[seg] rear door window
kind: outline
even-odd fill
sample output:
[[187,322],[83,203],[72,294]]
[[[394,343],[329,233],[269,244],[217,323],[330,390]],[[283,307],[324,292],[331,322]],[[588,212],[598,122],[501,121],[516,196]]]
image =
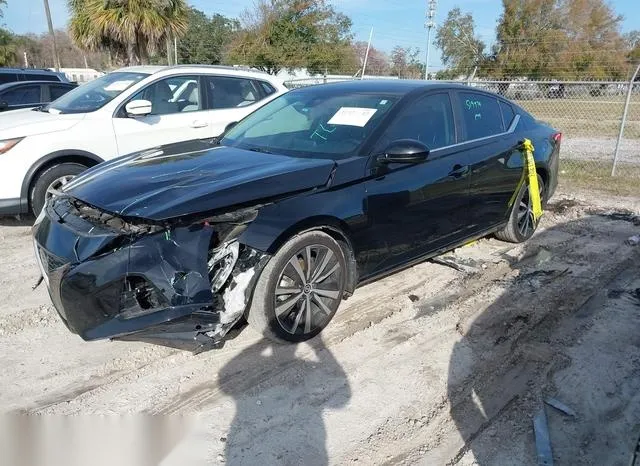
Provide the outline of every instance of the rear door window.
[[509,129],[512,122],[515,117],[515,113],[512,106],[500,100],[500,106],[502,113],[505,129]]
[[67,86],[63,86],[51,85],[49,86],[50,92],[50,99],[51,101],[55,100],[63,95],[73,88]]
[[504,132],[503,120],[500,107],[497,98],[483,94],[471,92],[458,92],[459,102],[464,130],[464,140],[467,141],[493,136]]
[[261,88],[265,97],[270,95],[276,92],[276,89],[270,84],[264,81],[255,81],[254,83]]
[[3,93],[0,99],[7,102],[10,106],[17,105],[23,105],[36,104],[40,103],[40,85],[32,85],[28,86],[21,86]]
[[207,84],[208,109],[218,109],[241,108],[252,104],[261,99],[260,92],[253,80],[247,79],[220,76],[206,76],[205,80]]
[[15,73],[0,73],[0,84],[2,84],[19,81],[19,76]]

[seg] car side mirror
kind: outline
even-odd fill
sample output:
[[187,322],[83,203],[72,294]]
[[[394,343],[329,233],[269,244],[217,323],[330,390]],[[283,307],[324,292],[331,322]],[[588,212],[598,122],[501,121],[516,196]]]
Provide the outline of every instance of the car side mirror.
[[237,125],[239,123],[236,121],[229,123],[226,127],[223,134],[225,134]]
[[0,111],[8,110],[9,106],[8,102],[4,101],[0,101]]
[[420,141],[411,139],[403,139],[392,142],[386,149],[383,154],[378,157],[378,162],[383,163],[420,163],[427,159],[429,152],[429,148]]
[[152,111],[152,104],[149,100],[133,100],[126,104],[125,109],[128,116],[134,116],[132,117],[140,116],[144,116],[149,115]]

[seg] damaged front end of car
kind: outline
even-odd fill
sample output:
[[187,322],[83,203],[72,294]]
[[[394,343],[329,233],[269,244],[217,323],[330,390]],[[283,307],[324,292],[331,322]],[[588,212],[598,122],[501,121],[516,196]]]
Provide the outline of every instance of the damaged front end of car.
[[184,218],[160,222],[126,218],[103,211],[71,197],[60,196],[51,200],[33,227],[36,256],[53,302],[62,319],[69,329],[86,340],[108,338],[120,340],[143,341],[198,352],[220,345],[227,333],[241,318],[250,301],[255,283],[269,258],[267,254],[240,243],[238,238],[257,214],[259,206],[213,216]]

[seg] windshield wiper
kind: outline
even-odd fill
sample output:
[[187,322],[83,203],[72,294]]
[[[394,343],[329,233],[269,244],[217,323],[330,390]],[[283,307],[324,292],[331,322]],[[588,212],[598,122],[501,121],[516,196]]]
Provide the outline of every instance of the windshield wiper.
[[49,111],[48,106],[44,105],[43,105],[36,107],[31,110],[36,111],[42,112],[49,113]]

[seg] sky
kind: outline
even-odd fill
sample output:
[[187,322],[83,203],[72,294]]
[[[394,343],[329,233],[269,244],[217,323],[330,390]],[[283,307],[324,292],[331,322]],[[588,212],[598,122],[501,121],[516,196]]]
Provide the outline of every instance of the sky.
[[[424,55],[426,51],[427,31],[424,26],[427,0],[332,0],[336,9],[348,15],[353,21],[353,30],[356,40],[367,41],[373,26],[373,46],[388,53],[396,45],[419,48]],[[446,17],[448,11],[457,6],[466,12],[470,12],[474,18],[477,34],[490,46],[495,39],[495,31],[496,23],[501,13],[501,0],[438,0],[435,21],[440,24]],[[43,0],[9,0],[0,22],[7,28],[18,34],[29,32],[40,33],[47,30],[46,18],[44,13]],[[217,13],[236,18],[244,9],[253,5],[253,0],[188,0],[189,4],[209,14]],[[640,14],[637,13],[639,0],[616,0],[609,2],[618,14],[622,14],[625,18],[622,24],[623,32],[636,29],[640,30]],[[53,21],[55,28],[64,28],[68,20],[68,13],[66,7],[67,0],[49,0]],[[432,47],[430,62],[432,68],[440,68],[439,52]]]

